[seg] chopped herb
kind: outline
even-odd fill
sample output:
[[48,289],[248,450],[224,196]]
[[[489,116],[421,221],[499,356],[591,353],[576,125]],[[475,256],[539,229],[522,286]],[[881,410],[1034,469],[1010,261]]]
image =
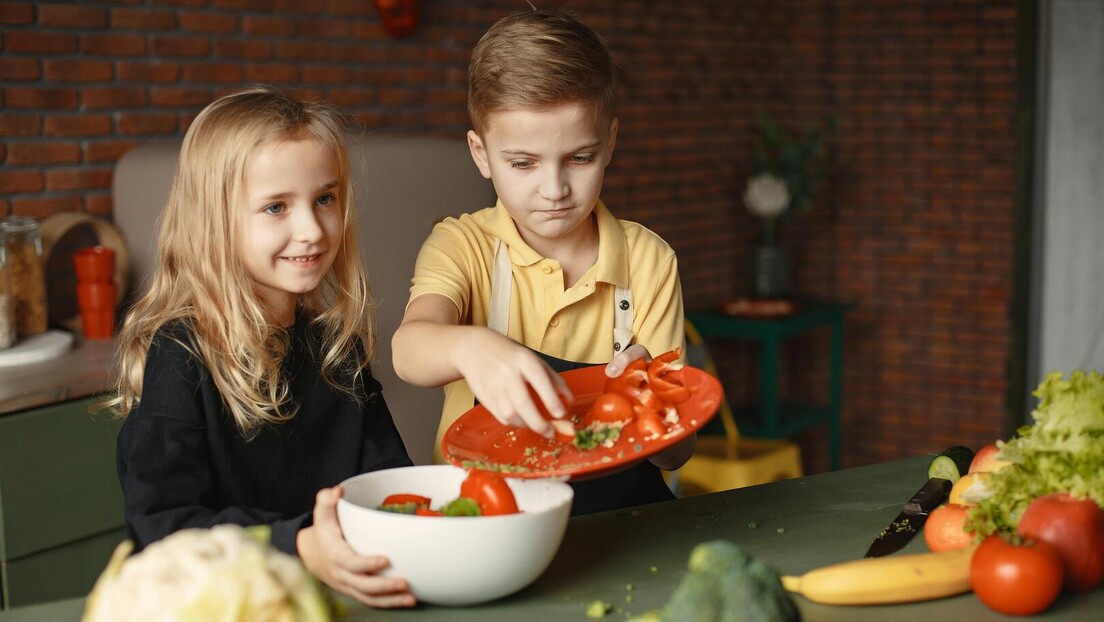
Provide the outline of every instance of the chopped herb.
[[786,531],[784,527],[780,527],[776,529],[776,533],[780,534],[784,534]]
[[748,528],[753,529],[759,528],[757,523],[753,521],[749,521],[747,524]]

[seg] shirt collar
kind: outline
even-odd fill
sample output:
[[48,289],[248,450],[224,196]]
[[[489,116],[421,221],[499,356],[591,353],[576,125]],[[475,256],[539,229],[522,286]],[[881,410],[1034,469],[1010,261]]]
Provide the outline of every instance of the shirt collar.
[[[628,247],[623,228],[600,199],[593,210],[597,219],[599,235],[599,252],[595,272],[596,280],[609,283],[621,287],[629,287]],[[484,223],[485,232],[501,240],[509,247],[511,260],[515,265],[530,266],[545,258],[531,248],[521,237],[512,219],[500,199]]]

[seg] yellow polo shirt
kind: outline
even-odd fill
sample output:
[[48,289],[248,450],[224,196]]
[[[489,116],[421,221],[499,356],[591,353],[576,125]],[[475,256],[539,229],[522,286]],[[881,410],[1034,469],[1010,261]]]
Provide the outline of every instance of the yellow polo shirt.
[[[603,364],[613,359],[614,295],[616,286],[631,286],[634,309],[633,339],[654,355],[684,346],[682,293],[674,251],[661,237],[638,223],[616,219],[600,200],[594,210],[600,235],[597,262],[573,286],[565,290],[560,262],[542,257],[523,241],[503,204],[448,219],[436,225],[419,252],[409,300],[428,293],[442,294],[456,304],[462,324],[487,326],[496,242],[499,238],[508,246],[513,278],[508,336],[521,344],[550,356],[570,361]],[[460,380],[445,386],[445,402],[433,453],[440,460],[440,440],[445,430],[475,403],[467,382]]]

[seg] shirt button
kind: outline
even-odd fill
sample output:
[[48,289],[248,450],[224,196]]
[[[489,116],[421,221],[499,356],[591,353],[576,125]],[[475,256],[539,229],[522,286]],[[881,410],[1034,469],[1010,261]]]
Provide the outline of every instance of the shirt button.
[[546,265],[541,267],[541,269],[544,274],[547,275],[552,273],[553,269],[551,266]]
[[554,316],[550,321],[550,326],[555,327],[559,325],[560,321],[558,317],[559,316]]

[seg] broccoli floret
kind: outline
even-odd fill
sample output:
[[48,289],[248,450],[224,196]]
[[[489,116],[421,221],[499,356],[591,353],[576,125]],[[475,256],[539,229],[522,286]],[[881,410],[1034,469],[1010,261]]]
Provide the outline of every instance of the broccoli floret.
[[650,612],[637,620],[668,622],[794,622],[800,619],[800,614],[795,604],[782,587],[777,572],[763,561],[753,557],[737,545],[722,539],[698,544],[691,553],[687,572],[662,610]]

